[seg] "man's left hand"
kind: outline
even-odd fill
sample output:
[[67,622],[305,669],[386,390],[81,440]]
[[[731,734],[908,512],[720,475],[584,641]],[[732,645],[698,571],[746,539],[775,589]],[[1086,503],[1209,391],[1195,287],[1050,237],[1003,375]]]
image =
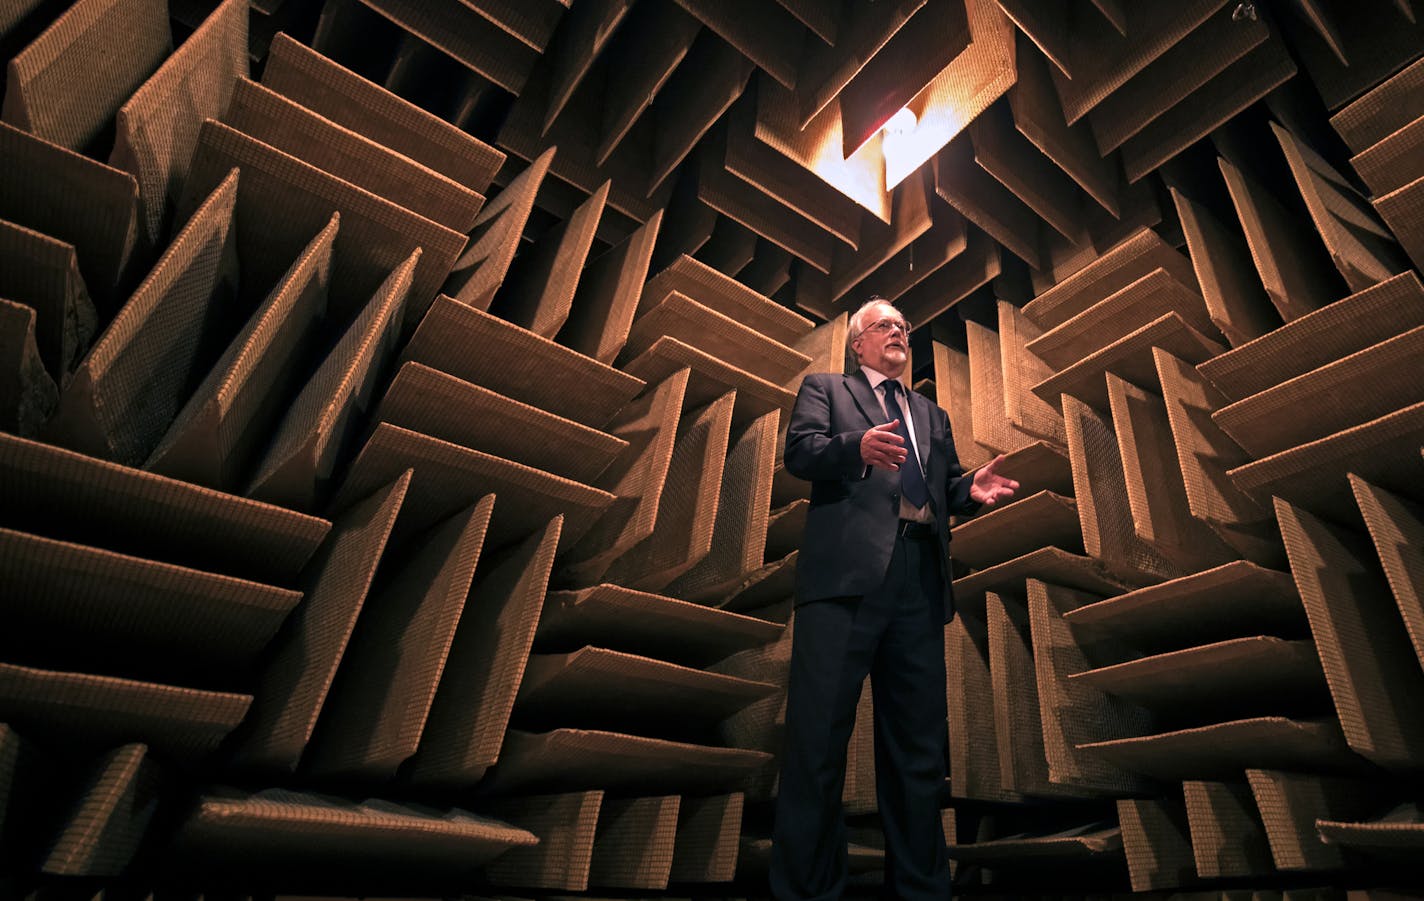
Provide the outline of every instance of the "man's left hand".
[[999,474],[996,468],[1001,464],[1005,457],[1001,454],[974,472],[969,493],[970,498],[986,506],[992,506],[1001,500],[1011,499],[1019,487],[1019,482]]

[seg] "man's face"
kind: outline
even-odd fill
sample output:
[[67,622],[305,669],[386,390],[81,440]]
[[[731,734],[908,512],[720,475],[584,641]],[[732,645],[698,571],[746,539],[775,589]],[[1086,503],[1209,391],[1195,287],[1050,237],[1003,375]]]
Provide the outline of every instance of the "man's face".
[[867,366],[891,378],[899,378],[908,363],[908,334],[903,328],[886,328],[891,324],[903,326],[904,321],[898,312],[887,304],[876,304],[864,320],[865,329],[852,343],[852,347],[862,365]]

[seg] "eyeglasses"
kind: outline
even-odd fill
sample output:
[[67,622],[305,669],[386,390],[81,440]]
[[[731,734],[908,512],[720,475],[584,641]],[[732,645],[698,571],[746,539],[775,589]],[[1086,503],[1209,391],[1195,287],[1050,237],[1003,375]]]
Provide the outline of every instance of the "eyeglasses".
[[881,335],[888,335],[897,329],[907,336],[911,325],[905,320],[887,317],[879,320],[867,326],[862,330],[861,334],[871,332]]

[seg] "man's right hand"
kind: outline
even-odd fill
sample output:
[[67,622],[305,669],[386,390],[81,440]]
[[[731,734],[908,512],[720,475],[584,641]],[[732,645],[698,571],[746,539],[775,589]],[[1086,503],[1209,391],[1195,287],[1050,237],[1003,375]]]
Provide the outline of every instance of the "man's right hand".
[[899,419],[887,423],[875,426],[864,433],[860,443],[860,450],[863,461],[868,465],[891,471],[898,471],[900,465],[907,457],[903,439],[896,430],[899,424]]

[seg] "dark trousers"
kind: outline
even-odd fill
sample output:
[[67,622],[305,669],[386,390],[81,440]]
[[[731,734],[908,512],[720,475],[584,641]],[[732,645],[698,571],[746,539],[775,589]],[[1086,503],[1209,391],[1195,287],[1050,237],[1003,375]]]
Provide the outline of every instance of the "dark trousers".
[[842,802],[847,750],[860,691],[867,674],[872,678],[877,798],[886,838],[886,891],[895,899],[949,899],[951,890],[938,798],[944,777],[946,718],[943,595],[935,540],[899,538],[883,586],[864,597],[807,602],[796,607],[786,714],[786,739],[782,759],[770,875],[772,892],[777,899],[839,899],[847,882],[847,854]]

